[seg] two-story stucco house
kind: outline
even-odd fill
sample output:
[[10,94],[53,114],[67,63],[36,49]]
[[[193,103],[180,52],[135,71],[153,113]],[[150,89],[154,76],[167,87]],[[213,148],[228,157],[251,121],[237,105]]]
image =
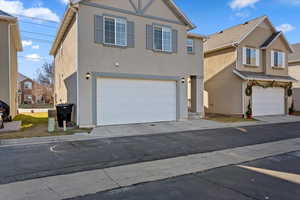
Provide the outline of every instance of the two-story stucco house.
[[[191,22],[179,9],[172,0],[78,0],[71,3],[68,7],[50,53],[54,56],[55,64],[55,97],[56,103],[74,103],[76,115],[75,120],[80,127],[90,127],[102,125],[137,123],[180,120],[186,120],[188,116],[188,110],[203,117],[203,45],[202,36],[187,33],[195,27]],[[188,96],[188,88],[190,88],[191,100],[189,109]]]
[[293,51],[287,40],[285,38],[283,33],[277,31],[266,16],[263,16],[208,36],[209,38],[204,46],[205,56],[204,66],[205,88],[208,98],[206,108],[208,113],[245,116],[282,115],[287,114],[292,102],[291,92],[292,82],[296,81],[289,76],[287,59],[289,54]]
[[289,73],[291,77],[295,78],[298,82],[293,84],[293,89],[294,93],[293,95],[294,103],[294,107],[296,111],[300,111],[300,43],[292,45],[292,47],[294,51],[292,54],[289,54],[289,61],[288,59],[289,65]]
[[10,113],[12,117],[16,115],[17,111],[17,79],[18,71],[17,52],[22,50],[22,46],[20,38],[19,30],[18,25],[17,18],[14,17],[0,10],[0,100],[4,102],[10,106]]

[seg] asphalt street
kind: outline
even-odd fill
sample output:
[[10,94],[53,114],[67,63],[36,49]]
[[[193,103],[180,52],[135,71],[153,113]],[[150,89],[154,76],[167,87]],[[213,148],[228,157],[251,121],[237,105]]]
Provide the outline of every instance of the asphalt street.
[[164,159],[193,154],[202,153],[269,142],[300,137],[300,123],[265,125],[238,128],[232,128],[209,130],[183,132],[146,136],[142,136],[106,139],[46,144],[33,145],[10,147],[0,147],[0,184],[4,184],[43,177],[59,175],[96,169],[100,169],[134,163]]
[[[110,191],[97,193],[74,198],[71,200],[148,200],[225,200],[299,200],[300,194],[300,152],[292,152],[287,154],[266,158],[250,162],[244,163],[240,166],[229,166],[210,170],[205,172],[178,177],[165,180],[141,184],[125,188],[118,189]],[[248,167],[252,169],[242,168]]]

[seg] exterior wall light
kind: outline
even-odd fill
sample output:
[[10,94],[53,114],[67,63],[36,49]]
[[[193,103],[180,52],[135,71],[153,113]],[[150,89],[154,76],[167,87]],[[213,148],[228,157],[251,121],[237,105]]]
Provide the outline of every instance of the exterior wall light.
[[185,83],[185,78],[182,78],[181,81],[181,83]]
[[115,67],[119,67],[120,65],[117,61],[115,64]]
[[91,74],[89,73],[90,72],[86,73],[86,78],[88,81],[91,77]]

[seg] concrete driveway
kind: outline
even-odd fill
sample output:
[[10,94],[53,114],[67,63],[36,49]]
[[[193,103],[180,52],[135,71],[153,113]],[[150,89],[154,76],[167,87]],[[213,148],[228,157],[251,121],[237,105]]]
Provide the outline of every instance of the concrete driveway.
[[229,123],[225,123],[217,122],[209,120],[192,120],[177,122],[166,122],[156,123],[134,124],[125,125],[103,126],[97,127],[92,130],[91,136],[96,136],[100,138],[105,138],[122,137],[131,136],[146,135],[168,133],[186,131],[202,130],[223,128],[251,126],[268,124],[285,123],[300,122],[300,116],[265,116],[263,117],[256,117],[257,121],[243,122]]
[[176,122],[165,122],[155,123],[133,124],[123,125],[105,126],[101,126],[94,128],[90,135],[94,136],[98,136],[101,138],[106,138],[121,137],[130,136],[147,135],[167,133],[186,131],[202,130],[213,129],[244,126],[264,124],[259,121],[248,122],[232,123],[223,123],[207,120],[201,119],[203,120],[192,120]]
[[256,117],[254,118],[262,122],[269,123],[285,123],[296,122],[300,122],[300,116],[285,115],[281,116],[264,116]]

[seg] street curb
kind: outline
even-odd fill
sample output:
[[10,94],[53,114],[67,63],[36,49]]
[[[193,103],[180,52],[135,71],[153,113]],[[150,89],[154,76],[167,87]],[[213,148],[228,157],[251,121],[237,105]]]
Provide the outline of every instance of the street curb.
[[235,124],[237,125],[232,124],[226,125],[225,123],[223,127],[213,127],[198,129],[194,129],[179,131],[162,132],[158,133],[152,133],[150,134],[148,133],[136,135],[136,134],[120,136],[105,136],[93,135],[86,133],[80,133],[83,134],[87,134],[85,135],[75,135],[61,136],[39,137],[30,138],[18,139],[8,139],[0,140],[0,148],[20,146],[34,145],[45,144],[59,143],[64,142],[81,141],[85,141],[99,139],[104,139],[121,138],[128,137],[145,136],[149,136],[165,134],[180,133],[195,131],[216,130],[220,129],[235,128],[251,127],[256,126],[270,125],[279,124],[288,124],[299,123],[298,121],[290,122],[278,122],[274,123],[258,121],[257,122],[253,122],[253,124]]

